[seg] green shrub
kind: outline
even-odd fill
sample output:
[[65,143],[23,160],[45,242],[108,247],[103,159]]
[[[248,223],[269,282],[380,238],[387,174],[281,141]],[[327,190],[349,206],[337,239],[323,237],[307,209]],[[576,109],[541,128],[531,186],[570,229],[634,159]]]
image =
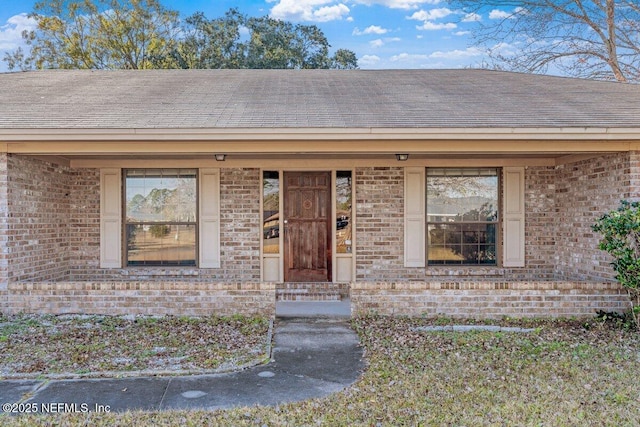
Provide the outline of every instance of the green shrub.
[[611,264],[616,274],[616,278],[627,291],[630,297],[632,306],[632,313],[636,326],[640,326],[640,202],[631,202],[623,200],[619,208],[600,217],[592,227],[594,231],[603,235],[598,247],[612,255],[614,259]]

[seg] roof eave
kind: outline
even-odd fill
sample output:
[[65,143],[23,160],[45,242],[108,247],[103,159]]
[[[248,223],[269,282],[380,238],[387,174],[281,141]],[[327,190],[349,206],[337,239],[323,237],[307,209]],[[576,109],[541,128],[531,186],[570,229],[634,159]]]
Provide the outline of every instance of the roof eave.
[[513,140],[529,141],[533,140],[594,141],[640,141],[640,127],[575,127],[553,128],[506,127],[502,128],[474,127],[465,128],[143,128],[121,129],[88,128],[22,129],[0,129],[0,143],[25,142],[83,141],[92,142],[144,141],[148,142],[159,141],[255,141],[339,141],[385,140],[393,141],[404,140],[476,140],[480,141]]

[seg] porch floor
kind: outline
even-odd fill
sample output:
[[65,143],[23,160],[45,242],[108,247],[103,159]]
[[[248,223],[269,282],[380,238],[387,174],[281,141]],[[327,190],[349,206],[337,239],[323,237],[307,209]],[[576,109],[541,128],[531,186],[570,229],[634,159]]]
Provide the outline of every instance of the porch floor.
[[339,318],[351,318],[351,306],[349,298],[345,298],[335,301],[284,301],[280,300],[276,301],[276,317],[285,318],[293,318],[297,317],[302,318],[326,317]]

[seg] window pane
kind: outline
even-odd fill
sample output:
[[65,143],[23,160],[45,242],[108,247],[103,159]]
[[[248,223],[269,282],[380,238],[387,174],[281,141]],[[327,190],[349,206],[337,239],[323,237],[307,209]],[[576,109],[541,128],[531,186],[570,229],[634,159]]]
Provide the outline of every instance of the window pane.
[[195,266],[197,249],[196,245],[197,225],[196,169],[130,169],[125,171],[125,192],[126,202],[125,231],[127,266]]
[[429,243],[428,259],[429,263],[436,264],[448,264],[453,263],[460,264],[464,259],[462,255],[461,245],[462,231],[461,226],[456,224],[430,224],[428,227],[428,245]]
[[279,254],[279,176],[278,172],[265,171],[263,174],[263,253],[268,254]]
[[471,169],[480,175],[470,176],[470,171],[452,170],[456,175],[452,175],[448,170],[436,169],[435,171],[428,169],[427,180],[427,222],[457,222],[496,221],[498,216],[498,182],[497,169]]
[[482,264],[495,265],[497,261],[496,254],[496,237],[497,227],[496,223],[447,223],[443,224],[428,224],[428,263],[433,265],[468,264]]
[[126,194],[126,222],[196,222],[196,171],[192,169],[149,169],[147,170],[127,170],[125,178]]
[[352,215],[352,175],[351,171],[338,171],[336,175],[336,229],[337,253],[352,253],[352,223],[351,219]]
[[196,225],[138,224],[128,224],[126,228],[128,265],[145,265],[152,266],[171,265],[196,266]]

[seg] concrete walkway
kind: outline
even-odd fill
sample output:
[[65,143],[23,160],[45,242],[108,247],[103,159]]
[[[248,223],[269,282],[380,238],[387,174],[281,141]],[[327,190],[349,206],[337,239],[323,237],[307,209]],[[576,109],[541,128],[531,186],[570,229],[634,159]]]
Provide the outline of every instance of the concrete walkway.
[[187,409],[217,409],[241,406],[270,405],[322,397],[341,390],[356,381],[363,369],[362,350],[359,346],[357,335],[350,329],[346,320],[323,318],[292,318],[276,320],[272,362],[236,373],[177,377],[156,377],[36,381],[32,380],[0,381],[0,403],[5,404],[25,403],[41,412],[68,412],[72,410],[107,411]]

